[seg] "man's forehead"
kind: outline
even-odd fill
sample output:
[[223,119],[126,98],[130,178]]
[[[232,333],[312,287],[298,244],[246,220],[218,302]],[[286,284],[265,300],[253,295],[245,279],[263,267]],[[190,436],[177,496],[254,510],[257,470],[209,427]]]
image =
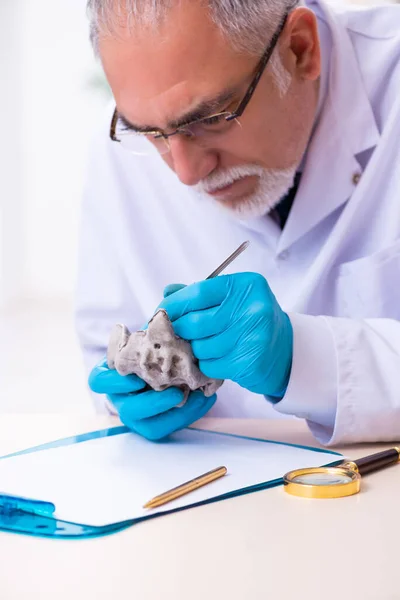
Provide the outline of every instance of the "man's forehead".
[[251,74],[254,63],[254,58],[250,65],[240,65],[238,69],[234,60],[229,68],[219,69],[206,69],[202,71],[188,71],[187,77],[183,80],[176,82],[173,72],[163,78],[154,71],[154,81],[149,71],[141,72],[137,68],[132,70],[127,67],[125,77],[119,72],[115,78],[109,76],[109,81],[112,88],[119,112],[132,124],[139,127],[157,128],[176,127],[186,122],[198,119],[227,108],[242,92],[244,85]]
[[185,16],[179,11],[172,20],[173,12],[161,31],[150,32],[146,35],[132,31],[132,36],[117,40],[104,40],[101,51],[104,67],[120,112],[132,123],[142,126],[166,127],[169,123],[182,120],[191,112],[200,109],[209,110],[220,109],[225,95],[227,101],[243,79],[243,74],[249,72],[254,64],[254,58],[237,54],[233,48],[222,37],[217,27],[206,18],[207,11],[196,2],[197,8],[188,9],[189,3],[183,3]]

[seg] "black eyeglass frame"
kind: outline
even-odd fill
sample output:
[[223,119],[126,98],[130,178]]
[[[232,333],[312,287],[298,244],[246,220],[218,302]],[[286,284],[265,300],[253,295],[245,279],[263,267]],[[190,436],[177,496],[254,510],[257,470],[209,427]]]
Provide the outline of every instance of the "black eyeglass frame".
[[[231,113],[226,111],[205,117],[205,119],[226,115],[225,120],[229,122],[242,116],[251,99],[264,72],[271,58],[271,57],[285,26],[290,13],[297,4],[297,1],[293,6],[289,7],[285,12],[271,40],[261,58],[257,67],[257,71],[246,93],[235,112]],[[203,118],[188,123],[168,134],[157,129],[151,132],[145,132],[141,135],[151,136],[152,135],[156,138],[162,138],[166,140],[170,137],[178,134],[185,133],[183,129],[204,120]],[[115,108],[110,127],[110,137],[112,141],[121,142],[116,136],[116,128],[119,116],[117,108]]]

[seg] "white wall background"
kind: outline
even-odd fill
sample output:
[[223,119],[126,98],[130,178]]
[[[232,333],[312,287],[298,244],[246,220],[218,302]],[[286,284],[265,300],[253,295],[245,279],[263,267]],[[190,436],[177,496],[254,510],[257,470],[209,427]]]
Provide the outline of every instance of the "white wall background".
[[[22,212],[22,206],[23,184],[20,171],[21,161],[21,116],[23,89],[22,80],[22,66],[23,54],[21,46],[14,34],[21,20],[21,2],[17,0],[1,0],[0,5],[0,83],[1,88],[0,99],[0,277],[0,304],[6,302],[13,293],[17,291],[20,284],[22,265],[22,250],[23,242],[21,229],[19,225],[23,217]],[[12,249],[12,260],[10,260],[8,249]]]
[[94,60],[88,40],[88,26],[85,14],[85,0],[26,0],[24,4],[23,35],[23,71],[24,93],[23,104],[25,209],[24,214],[24,238],[26,242],[25,273],[25,286],[29,295],[37,297],[64,296],[71,293],[74,277],[75,253],[77,238],[78,212],[88,137],[102,107],[101,97],[88,90],[88,81],[94,71]]
[[72,321],[72,298],[75,280],[80,198],[88,145],[93,128],[108,99],[105,92],[93,89],[91,82],[101,72],[94,60],[88,39],[88,24],[85,11],[86,0],[0,0],[0,231],[0,411],[90,411],[91,405]]

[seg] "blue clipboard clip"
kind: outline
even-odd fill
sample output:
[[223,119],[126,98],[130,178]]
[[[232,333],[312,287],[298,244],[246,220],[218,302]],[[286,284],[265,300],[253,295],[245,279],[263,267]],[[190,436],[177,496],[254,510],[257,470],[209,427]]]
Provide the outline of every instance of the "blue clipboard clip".
[[132,522],[123,522],[105,526],[93,526],[74,523],[57,519],[54,515],[56,508],[54,504],[49,502],[4,494],[0,494],[0,530],[3,531],[22,534],[39,537],[64,538],[80,538],[95,537],[115,532],[130,526]]
[[51,516],[55,511],[55,506],[53,503],[14,496],[6,494],[0,494],[0,516],[3,518],[10,518],[16,515],[23,514],[41,514],[45,516]]

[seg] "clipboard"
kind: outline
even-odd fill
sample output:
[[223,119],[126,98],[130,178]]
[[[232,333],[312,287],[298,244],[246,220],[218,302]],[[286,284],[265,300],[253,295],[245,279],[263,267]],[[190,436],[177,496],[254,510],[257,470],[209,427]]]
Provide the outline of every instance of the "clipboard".
[[[39,456],[41,460],[55,453],[70,449],[81,452],[102,448],[108,443],[112,452],[121,443],[121,451],[125,450],[123,442],[142,445],[148,444],[148,450],[161,456],[172,449],[181,451],[183,443],[185,455],[194,450],[206,454],[206,450],[221,449],[229,456],[229,452],[250,452],[249,461],[253,459],[251,452],[258,452],[258,461],[263,460],[264,452],[266,461],[279,454],[291,455],[290,450],[298,449],[293,466],[332,466],[341,462],[342,458],[341,454],[323,449],[211,431],[192,428],[187,429],[171,436],[170,446],[146,441],[130,432],[127,427],[121,426],[62,439],[5,456],[0,458],[0,481],[2,481],[2,469],[7,461],[9,466],[18,465],[28,454],[30,462]],[[52,498],[39,498],[10,493],[0,486],[0,531],[58,539],[80,539],[109,535],[145,521],[191,508],[282,485],[285,468],[275,477],[247,485],[249,476],[242,473],[242,485],[225,491],[211,485],[205,496],[187,495],[182,505],[171,504],[161,510],[100,524],[96,523],[92,524],[63,518],[62,511],[58,514]],[[79,497],[80,490],[76,489],[76,501],[86,502],[85,496]],[[20,481],[16,487],[23,489],[25,483]],[[145,495],[143,501],[148,500],[150,496]],[[197,475],[195,469],[191,475]],[[214,463],[219,462],[216,456]]]

